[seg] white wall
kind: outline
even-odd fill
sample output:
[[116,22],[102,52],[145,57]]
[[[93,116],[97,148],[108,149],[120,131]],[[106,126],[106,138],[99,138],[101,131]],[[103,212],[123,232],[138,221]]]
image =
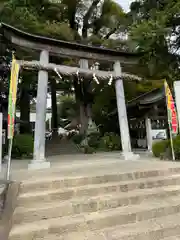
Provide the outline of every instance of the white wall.
[[[30,113],[30,122],[36,122],[36,113]],[[52,113],[46,113],[46,121],[50,119],[51,119],[52,115]],[[20,112],[16,112],[16,116],[20,118]]]

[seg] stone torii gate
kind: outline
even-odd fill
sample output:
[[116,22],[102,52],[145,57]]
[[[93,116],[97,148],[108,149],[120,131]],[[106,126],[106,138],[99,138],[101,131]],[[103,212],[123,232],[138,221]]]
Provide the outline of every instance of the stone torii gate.
[[[38,88],[37,93],[36,118],[34,144],[34,155],[33,159],[29,165],[30,169],[46,168],[50,167],[50,163],[45,160],[45,125],[48,79],[48,71],[56,69],[62,76],[75,76],[77,73],[85,79],[93,78],[94,74],[98,80],[109,80],[110,76],[112,77],[115,82],[116,95],[121,139],[122,145],[122,154],[125,160],[136,159],[132,151],[131,146],[129,130],[126,107],[123,84],[123,79],[132,78],[132,75],[123,73],[123,69],[126,64],[134,64],[138,62],[140,56],[136,54],[123,52],[101,48],[61,41],[54,39],[33,35],[24,32],[11,26],[1,23],[1,32],[4,38],[17,48],[34,50],[40,53],[39,61],[34,61],[30,62],[26,61],[19,61],[19,63],[24,69],[34,68],[38,69]],[[58,56],[75,57],[80,59],[79,64],[80,68],[57,65],[49,62],[49,55],[54,56]],[[113,71],[106,72],[104,71],[90,70],[88,65],[88,60],[107,61],[113,64]],[[136,80],[140,80],[140,78],[133,76]]]

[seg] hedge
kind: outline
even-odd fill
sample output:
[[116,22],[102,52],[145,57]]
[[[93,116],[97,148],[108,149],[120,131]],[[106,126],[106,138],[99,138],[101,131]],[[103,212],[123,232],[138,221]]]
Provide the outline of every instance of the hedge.
[[28,158],[32,157],[33,151],[33,145],[34,139],[33,141],[33,136],[29,134],[17,134],[19,135],[15,135],[13,141],[12,154],[12,158]]
[[169,141],[170,140],[162,140],[160,141],[159,141],[153,144],[152,151],[155,157],[160,157],[163,156],[161,155],[165,153],[167,148],[170,146]]
[[[166,155],[167,155],[166,158],[172,159],[171,148],[170,140],[162,140],[160,141],[159,141],[153,144],[152,151],[154,156],[157,157],[162,157]],[[173,144],[175,156],[176,160],[180,160],[180,135],[179,135],[173,138]]]

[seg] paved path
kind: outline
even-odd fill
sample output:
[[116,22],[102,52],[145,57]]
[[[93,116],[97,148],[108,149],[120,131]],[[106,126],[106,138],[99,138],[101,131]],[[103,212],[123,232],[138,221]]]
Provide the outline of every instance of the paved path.
[[[11,168],[12,170],[11,179],[19,181],[27,179],[36,178],[41,172],[45,179],[46,178],[51,175],[71,176],[82,176],[112,173],[118,172],[119,173],[126,172],[151,170],[156,169],[164,169],[176,167],[180,167],[180,163],[176,162],[168,162],[162,161],[149,157],[145,154],[141,154],[140,160],[132,161],[126,161],[121,158],[121,153],[117,152],[109,153],[99,153],[91,155],[72,155],[58,156],[48,159],[51,163],[51,169],[33,170],[28,170],[28,160],[13,160]],[[3,170],[0,175],[0,179],[3,179],[5,174],[6,165],[4,165]]]

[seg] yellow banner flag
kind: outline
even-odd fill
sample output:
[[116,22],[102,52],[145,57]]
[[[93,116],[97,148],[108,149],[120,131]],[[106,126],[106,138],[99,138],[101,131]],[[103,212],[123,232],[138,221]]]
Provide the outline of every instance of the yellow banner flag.
[[10,85],[9,90],[9,94],[8,111],[8,139],[9,139],[13,138],[14,132],[14,124],[15,112],[16,106],[17,92],[17,88],[19,73],[20,67],[16,60],[14,56],[13,55],[11,70]]

